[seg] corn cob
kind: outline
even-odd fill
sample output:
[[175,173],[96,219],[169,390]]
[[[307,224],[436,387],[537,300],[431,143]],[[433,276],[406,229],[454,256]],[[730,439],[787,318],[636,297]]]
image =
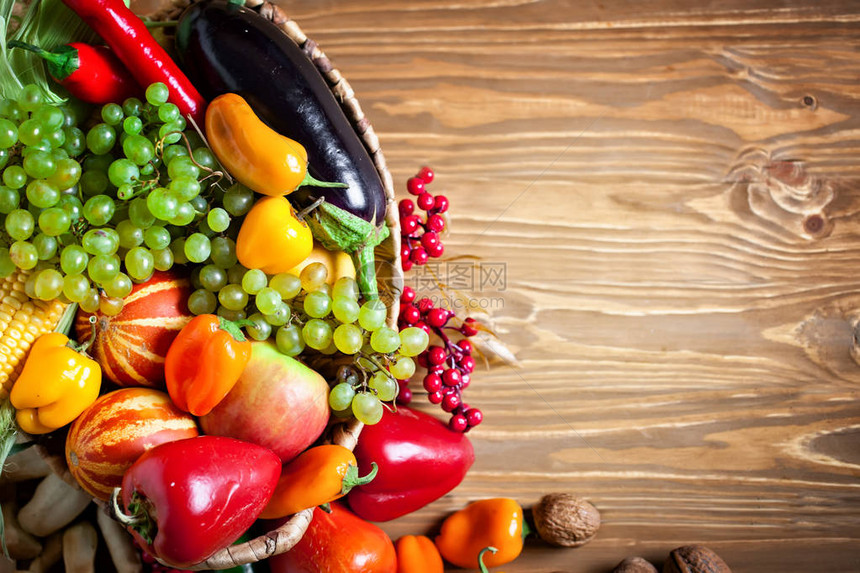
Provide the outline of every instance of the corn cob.
[[32,299],[25,293],[25,283],[30,274],[29,271],[16,270],[9,276],[0,280],[0,401],[5,400],[13,384],[23,367],[24,360],[30,347],[40,335],[55,329],[68,305],[58,300],[46,301]]

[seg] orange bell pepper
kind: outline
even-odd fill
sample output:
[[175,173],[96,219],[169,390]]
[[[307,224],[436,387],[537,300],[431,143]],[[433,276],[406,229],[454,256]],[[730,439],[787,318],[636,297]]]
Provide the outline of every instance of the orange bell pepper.
[[499,550],[485,559],[487,566],[497,566],[513,561],[522,552],[524,537],[530,532],[524,521],[522,508],[515,500],[507,498],[495,498],[477,501],[470,504],[446,518],[442,525],[440,535],[435,538],[435,543],[441,555],[446,561],[463,568],[474,568],[479,566],[479,555],[486,547],[494,547]]
[[399,538],[395,545],[397,556],[397,573],[444,573],[444,564],[438,550],[431,539],[425,536],[406,535]]
[[208,105],[205,118],[206,133],[210,145],[217,158],[234,177],[249,188],[261,194],[271,196],[285,196],[301,186],[328,187],[344,188],[346,184],[318,181],[308,173],[308,158],[306,149],[299,143],[278,133],[262,122],[248,103],[240,96],[234,93],[226,93],[215,98]]
[[100,365],[83,352],[86,346],[74,347],[66,335],[59,332],[49,332],[41,335],[32,346],[22,371],[12,388],[10,395],[11,404],[17,409],[16,420],[23,431],[32,434],[43,434],[51,432],[70,423],[95,401],[101,388],[102,374]]
[[281,518],[308,508],[327,504],[342,497],[355,486],[370,483],[377,473],[377,466],[373,462],[371,471],[364,477],[358,476],[358,464],[352,451],[340,445],[331,444],[313,447],[305,451],[283,467],[276,489],[260,516],[265,519]]
[[165,377],[168,393],[177,407],[196,416],[202,416],[210,412],[235,385],[251,357],[251,344],[243,335],[238,323],[229,321],[216,315],[205,314],[194,317],[179,333],[169,347],[165,360]]

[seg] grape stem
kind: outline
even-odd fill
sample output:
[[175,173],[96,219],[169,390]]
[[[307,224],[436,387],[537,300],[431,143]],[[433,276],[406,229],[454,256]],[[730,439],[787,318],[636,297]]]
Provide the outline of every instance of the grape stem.
[[[358,363],[358,358],[364,358],[373,364],[377,369],[385,374],[390,379],[397,383],[397,380],[385,366],[379,362],[375,356],[359,351],[355,356],[354,362],[362,374],[363,380],[361,384],[363,387],[376,393],[376,390],[370,388],[367,382],[368,374]],[[396,404],[392,404],[390,405],[384,401],[380,401],[383,407],[384,407],[391,412],[396,412]]]
[[[187,122],[190,123],[193,128],[207,148],[212,151],[211,147],[205,135],[193,117],[189,114],[187,117]],[[232,186],[234,180],[230,174],[224,168],[221,164],[221,170],[222,174]],[[220,185],[220,180],[214,184],[216,185]],[[213,151],[213,157],[217,158]]]
[[[358,357],[364,358],[376,366],[378,370],[383,372],[393,379],[393,377],[384,365],[379,362],[375,357],[375,356],[367,354],[363,352],[359,351]],[[359,367],[360,370],[366,374],[363,369]]]
[[188,157],[191,162],[197,167],[202,170],[209,173],[199,181],[204,181],[210,177],[218,177],[218,181],[215,182],[215,185],[219,183],[221,179],[225,177],[224,172],[219,170],[214,170],[201,164],[194,159],[192,149],[189,141],[186,135],[181,131],[176,130],[166,133],[156,144],[156,152],[160,149],[163,156],[165,139],[172,135],[179,134],[184,143],[189,154]]

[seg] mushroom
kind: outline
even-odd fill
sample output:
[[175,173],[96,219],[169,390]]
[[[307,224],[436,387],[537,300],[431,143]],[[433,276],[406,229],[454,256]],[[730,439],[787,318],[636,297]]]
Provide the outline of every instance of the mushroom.
[[533,518],[538,535],[549,544],[565,547],[578,547],[587,543],[594,537],[600,525],[600,513],[591,503],[572,494],[566,493],[551,493],[542,497],[532,509]]

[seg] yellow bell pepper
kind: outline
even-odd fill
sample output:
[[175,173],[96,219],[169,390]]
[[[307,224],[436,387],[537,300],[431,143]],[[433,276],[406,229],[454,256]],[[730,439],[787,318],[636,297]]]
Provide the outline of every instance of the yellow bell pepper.
[[95,401],[100,391],[102,375],[100,366],[96,361],[72,347],[67,336],[57,332],[50,332],[40,336],[32,346],[22,371],[12,388],[10,398],[12,405],[17,409],[16,420],[23,431],[32,434],[48,433],[70,423]]
[[287,272],[299,276],[302,270],[309,265],[316,262],[324,264],[328,272],[326,281],[329,285],[333,285],[338,279],[343,277],[356,278],[356,272],[354,263],[351,256],[343,251],[332,251],[325,248],[315,241],[312,251],[308,257]]
[[260,269],[269,274],[276,274],[288,271],[308,257],[313,249],[313,239],[311,231],[307,224],[297,217],[296,213],[287,199],[283,197],[265,197],[258,200],[247,214],[240,228],[236,241],[236,255],[242,265],[250,269]]

